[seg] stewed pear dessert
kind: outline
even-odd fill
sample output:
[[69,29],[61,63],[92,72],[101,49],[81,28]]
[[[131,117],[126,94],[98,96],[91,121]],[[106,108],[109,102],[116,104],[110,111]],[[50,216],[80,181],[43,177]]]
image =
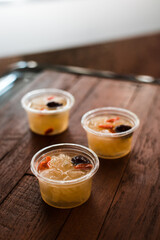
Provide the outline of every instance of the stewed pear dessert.
[[137,116],[133,113],[127,110],[119,108],[110,107],[106,108],[101,108],[90,111],[83,115],[81,123],[83,127],[87,132],[88,144],[91,149],[101,158],[111,159],[120,158],[128,154],[131,150],[132,137],[135,130],[139,124],[139,120]]
[[42,198],[48,205],[59,208],[70,208],[78,206],[82,204],[87,201],[91,193],[92,177],[98,169],[99,165],[99,161],[97,155],[91,150],[83,146],[74,144],[65,144],[65,143],[51,146],[41,150],[32,158],[31,165],[31,169],[35,176],[36,175],[39,181],[40,190]]
[[[76,156],[62,153],[57,155],[52,156],[48,156],[38,165],[38,170],[41,176],[51,180],[62,181],[74,180],[84,176],[90,172],[93,166],[90,160],[80,155]],[[41,194],[44,201],[50,205],[57,206],[55,205],[63,206],[63,204],[67,202],[74,205],[76,202],[79,205],[86,201],[90,195],[91,183],[91,179],[84,182],[73,184],[67,187],[55,186],[51,186],[47,183],[41,182],[40,185]]]
[[58,134],[66,130],[68,126],[69,122],[69,116],[70,110],[73,105],[74,101],[74,97],[69,93],[68,92],[57,89],[39,89],[41,90],[36,90],[29,93],[25,95],[22,99],[22,105],[26,111],[27,112],[30,128],[32,131],[38,134],[45,135],[53,135]]

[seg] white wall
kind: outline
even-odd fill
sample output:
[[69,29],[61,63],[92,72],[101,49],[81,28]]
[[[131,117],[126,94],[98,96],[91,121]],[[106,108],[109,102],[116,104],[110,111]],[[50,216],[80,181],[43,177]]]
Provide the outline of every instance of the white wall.
[[160,31],[160,0],[65,0],[49,1],[46,0],[38,2],[30,3],[4,4],[0,5],[0,57],[11,56],[15,55],[61,49],[65,48],[85,45],[122,38],[150,33]]

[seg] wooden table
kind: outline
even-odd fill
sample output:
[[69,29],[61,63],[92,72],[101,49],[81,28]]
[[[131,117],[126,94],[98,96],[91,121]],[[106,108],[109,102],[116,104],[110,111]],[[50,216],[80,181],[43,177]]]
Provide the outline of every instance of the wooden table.
[[[1,146],[0,157],[0,239],[29,240],[34,239],[39,240],[52,240],[56,239],[61,240],[92,240],[97,239],[116,240],[120,239],[129,240],[151,240],[160,240],[160,122],[160,90],[159,86],[141,84],[112,80],[58,73],[51,71],[46,71],[41,74],[33,81],[29,83],[10,99],[6,103],[0,110],[0,142]],[[46,146],[57,143],[68,142],[87,145],[86,135],[81,126],[80,121],[83,114],[91,109],[106,106],[113,106],[126,108],[134,112],[139,116],[141,123],[139,128],[134,135],[133,148],[131,155],[118,160],[100,160],[100,167],[94,179],[91,197],[86,203],[79,207],[72,209],[62,210],[50,207],[42,201],[39,190],[38,181],[32,174],[30,170],[30,162],[32,157],[37,151]],[[71,112],[69,129],[63,133],[54,137],[36,135],[29,130],[26,116],[24,111],[21,106],[20,101],[23,95],[32,89],[51,87],[63,89],[72,93],[75,97],[76,102]]]

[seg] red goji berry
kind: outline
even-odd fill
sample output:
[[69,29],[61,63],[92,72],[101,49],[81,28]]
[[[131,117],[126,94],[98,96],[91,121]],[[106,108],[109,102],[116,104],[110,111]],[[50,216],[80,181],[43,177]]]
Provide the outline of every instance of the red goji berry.
[[51,160],[51,157],[49,156],[47,156],[46,159],[47,162]]
[[48,163],[47,161],[43,161],[39,164],[38,169],[39,170],[44,170],[49,168]]
[[115,117],[117,118],[114,118],[106,120],[106,122],[116,122],[114,121],[119,120],[119,117]]
[[55,98],[52,96],[51,96],[47,98],[47,100],[51,100]]
[[92,164],[79,164],[73,167],[76,169],[83,169],[92,168],[93,167]]
[[47,135],[53,132],[55,130],[52,128],[50,128],[46,130],[44,134]]
[[113,127],[113,125],[111,124],[100,124],[99,127],[101,128],[108,129],[112,129]]

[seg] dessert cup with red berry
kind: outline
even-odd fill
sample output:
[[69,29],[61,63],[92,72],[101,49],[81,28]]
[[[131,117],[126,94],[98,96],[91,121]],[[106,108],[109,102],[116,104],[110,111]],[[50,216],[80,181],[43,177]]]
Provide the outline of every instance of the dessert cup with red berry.
[[82,126],[85,130],[87,134],[89,148],[91,148],[99,157],[107,159],[113,159],[120,158],[126,155],[131,151],[131,147],[132,139],[134,131],[138,128],[139,124],[139,120],[137,116],[132,112],[125,109],[112,107],[103,107],[105,108],[100,108],[92,110],[83,115],[81,122]]
[[35,90],[28,93],[22,98],[21,102],[24,109],[26,110],[28,118],[30,129],[34,132],[41,135],[53,135],[58,134],[66,130],[68,126],[69,120],[69,116],[70,110],[74,103],[74,97],[69,93],[65,91],[57,89],[37,89],[39,90]]
[[90,196],[91,192],[92,179],[99,167],[99,161],[97,155],[91,150],[86,147],[80,145],[74,144],[69,144],[66,143],[62,144],[58,144],[47,147],[41,150],[34,155],[31,162],[31,169],[34,175],[38,178],[39,182],[40,190],[42,198],[47,204],[57,208],[72,208],[80,205],[87,201]]

